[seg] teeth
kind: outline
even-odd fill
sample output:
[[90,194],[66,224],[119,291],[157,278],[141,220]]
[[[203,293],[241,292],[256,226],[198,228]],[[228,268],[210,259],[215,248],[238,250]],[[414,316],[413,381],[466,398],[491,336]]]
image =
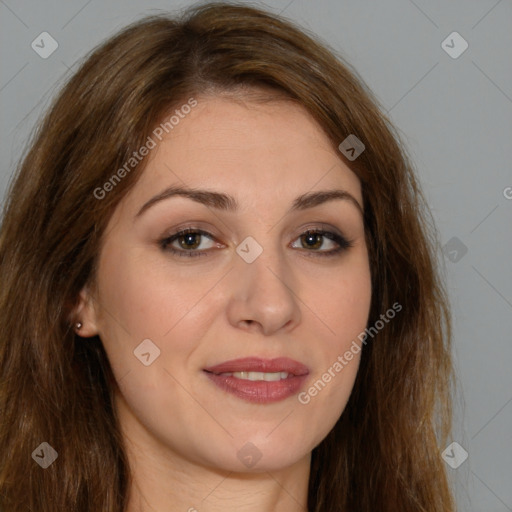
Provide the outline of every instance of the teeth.
[[221,375],[226,376],[232,376],[240,379],[252,381],[266,381],[270,382],[272,381],[276,381],[287,378],[289,374],[286,372],[276,372],[272,373],[256,372],[234,372],[230,373],[226,372],[227,373],[221,373]]

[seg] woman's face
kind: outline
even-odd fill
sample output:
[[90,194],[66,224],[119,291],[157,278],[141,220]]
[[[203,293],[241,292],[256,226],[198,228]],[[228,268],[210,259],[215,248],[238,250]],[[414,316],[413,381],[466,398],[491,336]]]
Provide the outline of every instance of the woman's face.
[[[359,179],[341,160],[324,133],[302,108],[288,103],[246,104],[218,98],[198,98],[198,105],[175,126],[148,154],[148,164],[138,182],[117,208],[107,228],[99,260],[95,295],[91,298],[84,289],[81,315],[83,336],[100,335],[119,386],[116,404],[124,434],[140,447],[158,456],[239,472],[285,468],[306,458],[334,426],[348,401],[361,357],[352,347],[352,360],[343,357],[366,326],[370,307],[371,283],[362,212],[362,197]],[[173,188],[182,190],[182,195],[165,193]]]

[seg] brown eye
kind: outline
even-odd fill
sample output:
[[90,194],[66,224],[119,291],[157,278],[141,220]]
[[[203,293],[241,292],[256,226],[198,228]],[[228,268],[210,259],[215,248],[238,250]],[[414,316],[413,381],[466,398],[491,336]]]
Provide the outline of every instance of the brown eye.
[[293,247],[308,250],[320,256],[331,256],[339,253],[353,246],[352,242],[337,234],[332,232],[320,230],[309,230],[299,236],[297,240],[300,240],[300,247],[292,246]]
[[[187,228],[176,233],[160,241],[159,243],[162,249],[181,256],[193,257],[207,255],[206,251],[213,247],[213,236],[205,231],[199,229]],[[211,242],[209,247],[205,241],[205,239],[209,239]],[[204,246],[205,242],[207,246]],[[202,250],[197,250],[199,248]]]
[[324,240],[322,235],[318,233],[307,233],[300,236],[303,248],[315,249],[320,249],[323,244]]
[[196,233],[186,233],[188,234],[181,235],[176,239],[181,247],[181,248],[186,249],[197,249],[201,242],[201,238],[203,235]]

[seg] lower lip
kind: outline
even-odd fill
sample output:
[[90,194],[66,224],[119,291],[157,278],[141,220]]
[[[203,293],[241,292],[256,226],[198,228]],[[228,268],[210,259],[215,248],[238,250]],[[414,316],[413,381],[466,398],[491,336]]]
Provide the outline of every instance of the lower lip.
[[219,375],[209,372],[205,372],[212,382],[222,389],[244,400],[255,403],[267,403],[278,402],[296,394],[300,389],[308,375],[294,376],[276,381],[252,381],[238,378],[231,376]]

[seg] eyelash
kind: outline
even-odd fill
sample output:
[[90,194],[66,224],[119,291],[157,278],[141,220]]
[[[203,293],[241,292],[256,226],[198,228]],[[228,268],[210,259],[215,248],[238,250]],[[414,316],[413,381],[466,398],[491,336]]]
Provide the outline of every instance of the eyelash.
[[[207,256],[210,249],[205,251],[187,250],[178,249],[170,247],[170,244],[181,237],[190,234],[194,234],[204,236],[214,241],[214,237],[209,233],[200,229],[190,228],[186,228],[174,234],[159,241],[160,247],[164,250],[181,257],[192,257]],[[308,229],[296,238],[309,235],[317,235],[322,236],[338,244],[338,248],[328,251],[320,251],[303,249],[304,251],[314,253],[310,256],[329,257],[334,257],[354,246],[353,241],[345,239],[344,237],[336,233],[319,229]]]

